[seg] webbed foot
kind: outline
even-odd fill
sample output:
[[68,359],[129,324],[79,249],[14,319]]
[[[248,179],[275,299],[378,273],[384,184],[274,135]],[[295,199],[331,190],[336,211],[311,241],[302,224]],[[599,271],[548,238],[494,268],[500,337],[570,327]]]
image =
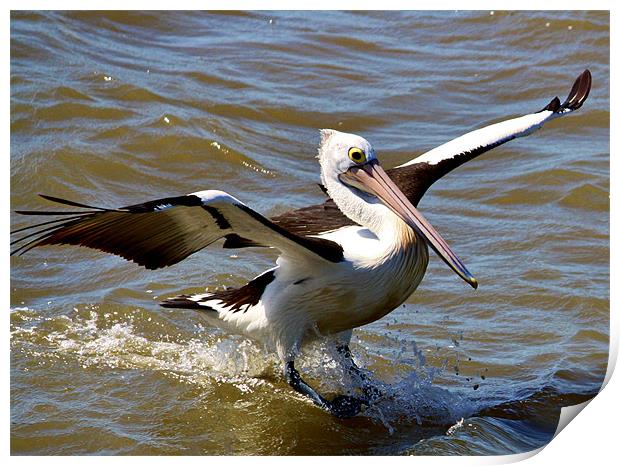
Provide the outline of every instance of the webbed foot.
[[343,357],[346,370],[348,371],[350,377],[360,383],[361,383],[361,389],[365,397],[362,401],[365,405],[369,406],[385,396],[385,393],[377,387],[373,385],[365,371],[358,367],[353,358],[349,348],[347,344],[336,347],[339,354]]
[[324,398],[320,395],[302,379],[299,373],[294,367],[293,361],[288,361],[285,365],[285,374],[287,381],[291,387],[299,393],[309,398],[318,406],[335,416],[342,419],[350,418],[355,416],[362,410],[362,406],[370,404],[366,400],[346,395],[336,396],[333,400],[329,401]]
[[353,417],[360,413],[363,405],[367,404],[365,400],[347,395],[338,395],[332,400],[328,402],[326,407],[331,414],[341,419],[345,419]]
[[368,406],[376,402],[385,396],[385,393],[377,387],[372,385],[368,382],[363,385],[362,390],[365,397],[365,401]]

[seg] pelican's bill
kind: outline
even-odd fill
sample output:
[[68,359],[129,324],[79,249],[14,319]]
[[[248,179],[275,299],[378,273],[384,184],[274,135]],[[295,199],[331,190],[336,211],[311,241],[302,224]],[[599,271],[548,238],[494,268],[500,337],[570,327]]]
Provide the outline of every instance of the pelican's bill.
[[389,208],[420,235],[424,238],[431,247],[447,265],[465,281],[470,284],[473,288],[477,288],[478,282],[452,250],[448,244],[416,208],[411,203],[386,173],[375,158],[369,162],[362,165],[354,166],[340,175],[340,181],[377,197]]

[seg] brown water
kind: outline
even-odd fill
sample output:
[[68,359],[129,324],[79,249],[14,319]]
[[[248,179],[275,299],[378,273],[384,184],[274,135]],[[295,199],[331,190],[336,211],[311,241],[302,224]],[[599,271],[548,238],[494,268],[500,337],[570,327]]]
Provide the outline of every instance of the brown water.
[[[584,108],[525,139],[515,140],[467,164],[434,185],[419,207],[454,248],[481,283],[474,292],[433,256],[423,284],[407,303],[382,320],[356,330],[351,349],[388,396],[376,406],[350,421],[337,420],[293,393],[281,377],[278,362],[253,343],[207,326],[195,312],[159,308],[160,298],[225,285],[238,285],[273,264],[274,254],[262,251],[205,250],[170,268],[153,272],[96,251],[66,247],[42,248],[11,260],[11,445],[12,454],[498,454],[531,450],[550,441],[561,407],[583,401],[597,392],[606,371],[609,325],[609,16],[606,12],[449,12],[73,13],[13,13],[11,17],[11,209],[49,208],[37,192],[112,207],[209,188],[226,190],[268,216],[322,201],[315,156],[319,128],[334,128],[363,135],[373,143],[384,166],[393,166],[474,128],[542,108],[556,93],[565,98],[574,78],[587,67],[593,72],[593,89]],[[341,391],[341,373],[320,348],[309,348],[299,363],[310,382],[329,394]],[[14,229],[29,221],[11,213]]]

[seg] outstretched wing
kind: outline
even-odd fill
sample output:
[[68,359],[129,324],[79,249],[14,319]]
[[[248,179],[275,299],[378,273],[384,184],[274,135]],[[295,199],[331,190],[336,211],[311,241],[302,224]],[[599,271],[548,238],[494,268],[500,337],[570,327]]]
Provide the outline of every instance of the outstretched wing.
[[[184,196],[164,199],[118,209],[99,208],[47,196],[42,196],[47,199],[87,210],[79,212],[19,212],[34,215],[60,215],[64,217],[21,229],[12,233],[36,230],[12,242],[19,247],[11,253],[24,253],[31,248],[47,244],[73,244],[86,246],[116,254],[152,269],[174,264],[221,238],[225,238],[223,247],[272,246],[287,252],[283,247],[292,247],[290,253],[310,253],[334,262],[343,256],[341,247],[331,241],[306,237],[354,224],[351,220],[344,216],[331,199],[323,203],[284,213],[268,220],[227,194],[219,200],[224,203],[218,207],[208,202],[203,205],[201,194],[216,191],[204,191]],[[587,99],[591,86],[591,73],[586,69],[576,80],[567,98],[563,103],[556,97],[539,112],[508,120],[473,131],[440,146],[400,166],[386,171],[390,177],[416,206],[426,191],[434,182],[464,163],[512,139],[529,135],[549,121],[579,109]],[[231,223],[232,218],[245,211],[245,222]],[[261,224],[261,233],[270,232],[264,237],[249,226]],[[283,241],[272,242],[276,236]]]
[[[540,111],[504,121],[473,131],[448,142],[404,164],[385,171],[407,197],[415,207],[430,186],[455,168],[476,157],[515,138],[526,136],[539,129],[547,122],[572,112],[580,108],[588,97],[591,86],[591,72],[586,69],[575,81],[567,98],[562,104],[557,96]],[[316,234],[355,224],[340,212],[331,199],[323,203],[284,213],[272,219],[275,223],[299,234]]]
[[208,190],[181,196],[161,199],[117,209],[100,208],[48,196],[41,197],[62,204],[88,209],[82,212],[36,211],[16,211],[21,214],[32,215],[58,215],[62,218],[19,229],[11,233],[27,233],[10,244],[18,246],[11,254],[23,253],[37,246],[60,244],[69,244],[89,247],[117,255],[150,269],[156,269],[174,264],[220,239],[225,238],[224,247],[269,246],[279,249],[283,255],[335,262],[342,260],[344,251],[340,245],[332,241],[295,234],[276,224],[223,191]]
[[588,97],[591,87],[591,72],[586,69],[576,80],[566,100],[562,104],[557,96],[546,106],[540,111],[494,124],[468,133],[427,152],[412,160],[395,168],[394,173],[406,184],[411,182],[410,186],[401,187],[415,206],[426,191],[433,183],[464,163],[490,150],[516,138],[527,136],[540,128],[547,122],[572,112],[580,108]]

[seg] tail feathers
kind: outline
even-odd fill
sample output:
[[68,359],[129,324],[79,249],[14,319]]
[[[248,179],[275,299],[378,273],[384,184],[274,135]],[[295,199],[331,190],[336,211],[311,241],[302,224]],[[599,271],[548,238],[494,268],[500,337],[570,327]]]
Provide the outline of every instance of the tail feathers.
[[266,288],[275,278],[275,268],[267,271],[258,276],[240,288],[229,288],[205,294],[195,295],[182,295],[164,300],[160,305],[166,307],[207,310],[225,313],[245,313],[258,304]]
[[190,309],[194,309],[217,312],[215,309],[205,304],[205,299],[210,297],[212,295],[201,294],[203,295],[187,295],[186,294],[166,299],[159,304],[163,307],[169,308]]

